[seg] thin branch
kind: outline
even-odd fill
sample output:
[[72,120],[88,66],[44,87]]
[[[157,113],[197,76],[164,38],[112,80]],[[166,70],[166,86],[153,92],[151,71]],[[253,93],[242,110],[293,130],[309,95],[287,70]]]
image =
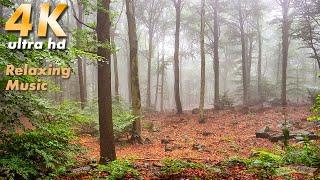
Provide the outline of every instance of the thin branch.
[[74,5],[72,1],[73,0],[69,0],[70,3],[72,8],[73,14],[73,16],[77,22],[95,31],[96,31],[96,28],[86,24],[87,23],[85,23],[81,21],[79,21],[81,20],[77,17]]

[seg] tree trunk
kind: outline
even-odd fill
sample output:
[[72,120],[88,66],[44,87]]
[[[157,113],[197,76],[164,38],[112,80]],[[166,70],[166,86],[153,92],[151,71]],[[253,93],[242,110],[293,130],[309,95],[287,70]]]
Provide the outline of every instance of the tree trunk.
[[[118,101],[120,99],[119,88],[119,78],[118,73],[117,52],[113,52],[113,59],[114,75],[115,76],[114,79],[115,97]],[[115,34],[114,29],[111,36],[111,42],[113,47],[116,47],[115,40]]]
[[[132,106],[132,110],[133,114],[137,117],[141,117],[141,101],[139,85],[139,81],[138,60],[138,43],[136,31],[135,10],[134,5],[134,1],[132,0],[126,0],[126,6],[128,25],[128,31],[130,50],[130,54],[131,80],[131,84]],[[132,141],[142,143],[141,132],[142,131],[141,122],[140,118],[137,118],[133,124]]]
[[162,113],[164,110],[164,84],[165,70],[164,55],[162,56],[161,69],[161,74],[162,72],[161,81],[161,96],[160,109]]
[[180,36],[181,10],[181,0],[174,0],[175,7],[176,13],[176,26],[175,39],[175,43],[174,62],[174,87],[175,99],[177,114],[182,114],[182,106],[180,98],[180,90],[179,83],[180,85],[179,78],[179,52]]
[[219,109],[220,105],[220,82],[219,64],[219,19],[218,15],[219,7],[219,0],[215,0],[214,7],[214,74],[215,78],[214,97],[214,107],[215,109]]
[[88,60],[84,59],[83,60],[83,79],[84,83],[83,81],[84,85],[84,97],[86,103],[88,101],[88,97],[87,82],[87,66],[86,61]]
[[159,86],[160,70],[160,55],[158,51],[157,66],[157,74],[156,87],[155,98],[154,107],[156,111],[157,108],[158,100]]
[[151,65],[153,50],[152,51],[153,45],[153,31],[152,27],[149,27],[149,45],[148,43],[149,48],[148,53],[148,78],[147,82],[148,80],[147,87],[147,97],[146,102],[147,108],[150,108],[151,106]]
[[316,60],[314,63],[314,77],[313,81],[316,86],[319,77],[318,74],[318,68]]
[[258,17],[257,22],[258,39],[258,65],[257,69],[258,77],[258,95],[261,102],[263,100],[262,89],[262,81],[261,83],[262,75],[262,39],[261,30],[260,21],[260,17]]
[[[251,92],[251,75],[252,61],[253,45],[253,38],[251,37],[248,38],[249,42],[249,47],[248,51],[247,64],[247,80],[248,94],[250,94]],[[250,102],[250,96],[248,95],[248,102]]]
[[281,93],[281,98],[282,106],[286,106],[287,104],[287,95],[286,91],[287,87],[287,68],[288,58],[289,40],[289,28],[290,28],[288,15],[290,0],[283,0],[282,3],[283,22],[282,29],[282,74]]
[[[112,113],[112,106],[111,83],[111,68],[110,66],[111,52],[109,49],[99,46],[98,48],[97,55],[104,58],[104,61],[98,61],[98,94],[99,116],[100,144],[100,163],[105,163],[116,159],[115,146],[113,130]],[[110,31],[111,23],[109,14],[110,8],[110,0],[98,0],[98,5],[103,7],[97,9],[97,38],[99,43],[110,43]]]
[[200,91],[200,103],[199,107],[200,111],[200,116],[199,123],[205,123],[204,114],[204,107],[205,89],[205,49],[204,44],[205,18],[205,0],[202,0],[201,3],[201,23],[200,40],[200,44],[201,62],[201,72]]
[[245,33],[244,30],[244,21],[243,17],[242,10],[241,0],[238,1],[239,5],[239,19],[241,35],[241,39],[242,53],[242,72],[243,90],[243,105],[246,106],[248,105],[248,95],[247,78],[247,68],[246,51]]
[[280,75],[281,71],[280,69],[281,69],[282,53],[282,45],[279,41],[279,49],[277,63],[276,72],[277,70],[276,74],[277,73],[276,78],[277,88],[279,84],[280,86]]
[[132,102],[131,86],[131,67],[130,63],[131,65],[130,60],[131,62],[130,56],[128,50],[130,51],[128,45],[128,43],[126,43],[126,49],[125,47],[126,51],[127,62],[127,66],[128,70],[127,68],[128,74],[127,72],[128,82],[128,101],[130,105]]
[[[85,94],[85,88],[86,88],[84,83],[83,62],[82,58],[79,56],[77,56],[78,62],[78,77],[80,94],[80,104],[82,109],[84,108],[86,103]],[[82,29],[82,25],[81,23],[77,21],[77,34],[76,45],[79,49],[80,45],[80,39],[81,37],[80,32]],[[82,5],[80,1],[81,0],[78,0],[78,18],[82,23],[83,21],[83,10]]]

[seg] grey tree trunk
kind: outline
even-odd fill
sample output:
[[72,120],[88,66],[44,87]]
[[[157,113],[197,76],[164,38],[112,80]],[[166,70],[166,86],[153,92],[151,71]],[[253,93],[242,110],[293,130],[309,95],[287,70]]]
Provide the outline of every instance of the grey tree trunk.
[[200,40],[200,44],[201,62],[201,72],[200,91],[200,103],[199,107],[200,111],[200,116],[199,123],[205,123],[204,112],[204,107],[205,89],[205,49],[204,44],[205,18],[205,0],[201,0],[201,23]]
[[215,109],[219,109],[220,107],[220,76],[219,57],[219,19],[218,15],[219,9],[219,0],[215,0],[214,7],[214,74],[215,78],[214,79],[215,84],[214,91],[214,107]]
[[[86,92],[85,87],[86,89],[84,82],[83,64],[83,61],[81,57],[79,56],[77,56],[78,63],[78,76],[80,96],[80,102],[82,110],[84,108],[86,103],[85,92]],[[80,32],[82,29],[82,25],[78,20],[77,23],[77,33],[76,46],[79,47],[81,42],[80,41],[81,37]],[[83,8],[81,3],[80,0],[78,0],[78,18],[82,23],[83,21]]]
[[152,27],[149,27],[149,42],[148,59],[148,76],[147,91],[147,95],[146,104],[147,108],[150,108],[151,106],[151,64],[153,52],[153,31]]
[[282,7],[283,18],[282,31],[282,73],[281,92],[281,98],[282,106],[286,106],[287,104],[287,91],[286,93],[287,87],[287,66],[288,60],[289,40],[289,29],[290,27],[288,15],[289,10],[290,0],[283,0],[281,5]]
[[258,77],[258,95],[261,102],[263,98],[262,91],[262,81],[261,83],[262,79],[262,37],[261,32],[260,17],[258,17],[257,22],[258,41],[258,65],[257,69]]
[[[136,31],[135,9],[134,4],[134,0],[126,0],[127,22],[128,20],[128,31],[130,50],[130,58],[131,84],[132,106],[132,112],[136,117],[140,117],[141,115],[141,101],[139,85],[139,81],[138,60],[138,43]],[[141,122],[140,118],[137,118],[134,122],[133,126],[132,137],[132,141],[142,143],[141,132],[142,131]]]
[[165,68],[164,55],[162,56],[161,65],[161,75],[162,73],[161,78],[161,91],[160,89],[161,94],[160,109],[161,112],[165,111],[164,110],[164,84],[165,72]]
[[180,32],[181,14],[181,0],[173,0],[175,6],[176,14],[176,23],[175,42],[174,63],[174,89],[176,106],[177,114],[182,114],[182,106],[180,96],[180,87],[179,71],[179,52],[180,36]]
[[243,90],[243,105],[246,106],[248,105],[248,95],[247,78],[247,71],[246,48],[245,34],[244,27],[244,22],[242,8],[241,0],[238,1],[239,8],[238,6],[239,15],[239,19],[241,35],[241,39],[242,53],[242,72]]
[[159,86],[160,70],[160,55],[158,51],[157,66],[157,73],[156,88],[155,97],[154,106],[155,110],[157,109],[158,99],[159,90]]
[[[118,69],[118,65],[117,52],[113,52],[113,60],[114,74],[115,78],[114,76],[114,83],[115,97],[118,101],[120,99],[119,88],[119,80]],[[114,48],[115,46],[116,48],[115,39],[115,34],[114,29],[111,36],[111,42]]]

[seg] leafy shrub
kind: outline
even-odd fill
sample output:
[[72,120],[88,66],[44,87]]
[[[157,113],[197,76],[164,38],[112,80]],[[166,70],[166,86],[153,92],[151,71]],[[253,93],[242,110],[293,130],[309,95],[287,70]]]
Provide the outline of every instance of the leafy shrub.
[[319,148],[314,144],[307,142],[302,146],[288,146],[285,151],[278,151],[272,152],[265,150],[260,150],[254,151],[252,156],[248,159],[244,158],[233,158],[228,161],[228,163],[240,163],[246,165],[248,168],[249,172],[252,172],[258,175],[262,178],[268,178],[274,176],[285,176],[290,175],[294,171],[284,166],[287,165],[293,165],[291,164],[299,165],[303,165],[311,167],[319,167],[320,163],[320,153]]
[[282,159],[281,155],[279,155],[266,151],[257,151],[253,153],[255,154],[248,162],[249,167],[262,177],[264,177],[265,178],[276,174],[277,167],[278,169],[282,163]]
[[79,148],[75,145],[71,144],[71,140],[73,137],[72,131],[62,123],[51,123],[45,126],[40,126],[35,130],[26,131],[20,134],[14,133],[1,134],[0,155],[0,177],[4,177],[8,179],[33,179],[48,176],[53,176],[64,172],[67,168],[73,164],[73,157]]
[[134,169],[134,167],[133,163],[127,160],[116,160],[106,165],[98,165],[98,170],[100,171],[104,171],[108,173],[108,175],[107,179],[112,180],[123,179],[126,177],[133,177],[137,179],[140,179],[140,176],[138,171]]
[[[131,112],[129,106],[124,102],[120,100],[113,100],[112,109],[114,132],[116,138],[118,138],[132,132],[131,131],[133,123],[133,122],[138,118],[131,114]],[[83,123],[82,126],[85,127],[86,131],[95,132],[97,133],[93,135],[98,135],[98,123],[99,125],[98,113],[97,108],[98,110],[97,101],[91,101],[93,102],[89,102],[89,103],[85,109],[85,113],[86,112],[93,115],[93,118],[89,121]]]
[[138,118],[131,114],[131,111],[129,107],[129,106],[122,101],[114,101],[113,104],[113,110],[112,114],[113,116],[114,132],[116,137],[118,137],[124,134],[125,133],[131,132],[133,122]]
[[229,108],[233,106],[233,102],[232,99],[228,94],[228,92],[224,92],[224,93],[220,98],[220,108],[224,109],[225,108]]
[[320,95],[320,90],[317,88],[309,88],[307,89],[308,95],[308,97],[311,103],[312,102],[314,104],[315,104],[317,99],[318,95]]
[[291,146],[287,148],[283,157],[283,161],[288,164],[296,164],[314,167],[319,167],[320,165],[320,148],[315,145],[308,143],[306,143],[302,146]]
[[165,159],[163,160],[164,166],[161,170],[162,173],[164,174],[168,174],[179,173],[185,170],[186,169],[200,169],[205,170],[208,168],[203,164],[190,162],[182,161],[184,160],[172,159]]
[[313,121],[320,121],[320,96],[319,94],[316,98],[315,103],[311,109],[312,113],[312,114],[308,119],[308,120]]

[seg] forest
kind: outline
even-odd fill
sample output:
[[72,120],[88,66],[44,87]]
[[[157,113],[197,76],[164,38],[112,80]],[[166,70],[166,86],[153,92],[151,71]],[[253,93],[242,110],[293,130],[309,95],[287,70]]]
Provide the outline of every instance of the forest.
[[320,0],[95,0],[0,0],[0,180],[58,179],[65,180],[92,179],[166,179],[170,180],[189,179],[284,179],[320,179]]

